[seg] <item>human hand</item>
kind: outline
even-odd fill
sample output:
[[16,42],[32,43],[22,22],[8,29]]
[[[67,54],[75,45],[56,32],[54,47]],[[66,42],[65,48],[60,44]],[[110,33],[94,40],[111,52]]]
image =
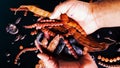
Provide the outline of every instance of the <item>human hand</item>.
[[66,2],[59,4],[61,5],[56,6],[55,10],[54,11],[50,17],[52,19],[58,19],[60,15],[65,13],[71,18],[78,22],[80,26],[84,29],[87,34],[90,34],[94,32],[95,31],[100,28],[99,25],[97,25],[91,10],[92,10],[91,5],[90,7],[91,4],[86,2],[78,1],[66,1]]
[[[88,53],[86,54],[79,58],[81,59],[77,61],[72,62],[74,61],[69,62],[71,61],[60,61],[58,58],[57,62],[53,57],[46,54],[38,54],[38,58],[40,58],[43,62],[45,66],[45,68],[91,68],[89,67],[93,68],[97,68],[97,66],[94,61]],[[35,68],[40,68],[40,65],[38,64],[39,66]]]
[[40,60],[39,59],[40,63],[37,64],[35,68],[59,68],[58,63],[53,57],[43,53],[38,54],[37,56]]

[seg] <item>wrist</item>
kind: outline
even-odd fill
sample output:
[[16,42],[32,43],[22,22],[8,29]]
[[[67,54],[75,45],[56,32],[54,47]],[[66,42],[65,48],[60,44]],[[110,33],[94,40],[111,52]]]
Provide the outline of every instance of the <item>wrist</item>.
[[115,1],[109,0],[110,1],[103,0],[103,1],[91,3],[92,14],[93,14],[95,21],[96,19],[96,24],[97,24],[99,28],[108,27],[113,27],[120,26],[119,19],[120,21],[120,16],[119,18],[120,14],[120,8],[119,10],[120,2],[119,0],[113,0]]

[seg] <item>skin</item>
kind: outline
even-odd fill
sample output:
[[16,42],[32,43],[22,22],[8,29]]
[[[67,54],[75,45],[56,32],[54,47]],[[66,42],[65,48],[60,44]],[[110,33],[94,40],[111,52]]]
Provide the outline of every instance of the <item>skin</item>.
[[94,19],[93,15],[92,14],[90,8],[91,10],[90,5],[90,4],[85,2],[79,1],[67,1],[63,3],[58,5],[55,9],[53,13],[50,18],[52,19],[59,18],[60,15],[66,13],[67,15],[68,16],[78,22],[81,26],[86,32],[88,34],[92,33],[93,32],[97,29],[99,28],[93,19]]
[[58,19],[61,14],[65,13],[71,18],[77,21],[80,25],[85,31],[88,34],[90,34],[101,28],[106,27],[116,27],[120,26],[119,19],[120,21],[120,10],[119,5],[120,7],[120,1],[118,0],[102,0],[97,2],[91,3],[90,3],[79,1],[67,1],[61,4],[60,4],[57,6],[56,7],[53,13],[50,18],[53,19]]
[[42,53],[37,55],[39,59],[40,58],[42,60],[45,65],[45,68],[67,68],[65,67],[70,68],[91,68],[89,67],[94,68],[98,68],[94,61],[88,53],[81,57],[80,60],[76,61],[69,62],[67,61],[57,59],[57,62],[56,59],[55,60],[52,56],[48,56],[47,54]]
[[120,25],[120,21],[119,23],[120,17],[120,7],[119,9],[120,4],[120,0],[104,0],[100,2],[96,2],[91,5],[92,9],[92,14],[94,15],[94,19],[95,19],[97,24],[100,28],[107,27],[119,27]]
[[[102,0],[102,1],[91,3],[84,2],[80,1],[67,1],[63,3],[58,5],[55,9],[53,13],[50,18],[53,19],[58,19],[61,14],[65,13],[71,18],[77,21],[82,28],[84,29],[87,34],[90,34],[99,29],[105,27],[116,27],[120,26],[119,19],[120,21],[120,10],[119,5],[120,7],[120,1],[118,0]],[[65,67],[73,68],[71,67],[76,68],[97,68],[97,66],[89,54],[88,53],[86,54],[82,57],[81,58],[80,60],[72,62],[63,61],[59,60],[56,61],[55,59],[47,59],[51,56],[49,56],[45,54],[38,54],[38,59],[39,57],[42,61],[43,59],[44,65],[45,63],[46,68],[67,68]]]

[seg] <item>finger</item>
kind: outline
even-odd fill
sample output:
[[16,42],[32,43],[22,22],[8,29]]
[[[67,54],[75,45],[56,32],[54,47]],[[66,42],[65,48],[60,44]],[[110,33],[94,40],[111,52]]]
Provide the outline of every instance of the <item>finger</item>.
[[49,60],[49,56],[46,54],[41,53],[36,56],[41,59],[43,62],[45,68],[50,68],[48,67],[53,68],[53,64],[52,65],[50,64],[54,62],[51,62],[51,60]]
[[60,19],[60,17],[59,17],[61,14],[61,12],[57,10],[60,8],[55,8],[54,12],[53,12],[49,18],[52,19]]
[[36,56],[41,59],[45,64],[51,64],[52,65],[53,64],[54,66],[55,60],[53,57],[46,54],[41,53]]
[[37,57],[41,59],[43,61],[46,68],[58,68],[58,63],[54,61],[56,60],[53,59],[53,57],[49,56],[46,54],[40,53],[42,54],[38,54]]
[[58,19],[59,18],[61,14],[67,13],[72,6],[73,6],[75,2],[73,1],[67,1],[63,3],[58,5],[55,9],[51,16],[50,15],[50,19]]

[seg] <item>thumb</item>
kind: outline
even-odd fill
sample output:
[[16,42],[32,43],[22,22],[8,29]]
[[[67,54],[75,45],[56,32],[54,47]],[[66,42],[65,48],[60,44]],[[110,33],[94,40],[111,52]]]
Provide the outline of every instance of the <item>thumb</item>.
[[49,56],[47,54],[41,53],[37,55],[37,57],[45,62],[48,60],[49,60]]
[[67,15],[67,13],[72,6],[77,2],[75,1],[73,1],[69,0],[71,1],[66,1],[62,3],[61,3],[55,7],[55,9],[50,17],[50,19],[60,19],[60,15],[66,13]]
[[52,19],[60,19],[61,12],[57,10],[54,10],[54,11],[49,18]]
[[43,53],[41,53],[36,56],[41,59],[43,62],[45,66],[45,68],[58,68],[58,66],[57,61],[56,63],[53,57]]

